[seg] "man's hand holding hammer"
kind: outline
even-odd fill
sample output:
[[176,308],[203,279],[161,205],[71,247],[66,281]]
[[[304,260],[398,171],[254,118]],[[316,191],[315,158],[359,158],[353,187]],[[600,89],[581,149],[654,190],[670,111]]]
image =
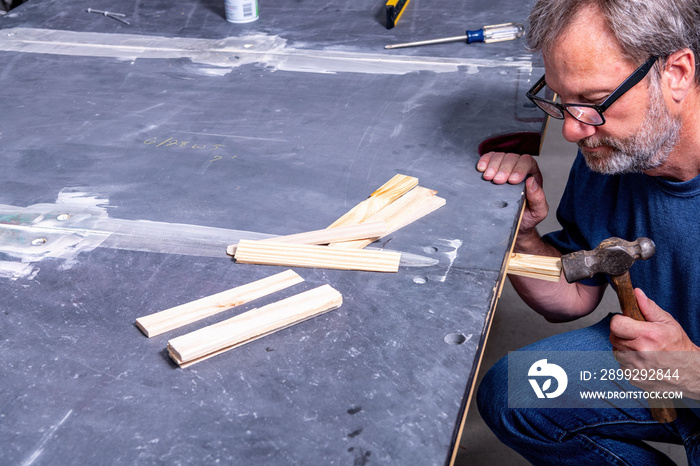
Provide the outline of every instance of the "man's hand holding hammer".
[[695,356],[700,349],[689,338],[687,334],[675,319],[645,295],[638,287],[634,292],[641,313],[646,321],[638,321],[623,315],[617,315],[612,318],[610,326],[611,331],[610,340],[614,348],[620,351],[616,357],[622,369],[639,370],[655,367],[666,367],[678,369],[679,378],[670,377],[659,380],[631,380],[632,384],[648,391],[662,390],[667,391],[682,391],[684,397],[700,399],[700,376],[697,362],[700,356]]

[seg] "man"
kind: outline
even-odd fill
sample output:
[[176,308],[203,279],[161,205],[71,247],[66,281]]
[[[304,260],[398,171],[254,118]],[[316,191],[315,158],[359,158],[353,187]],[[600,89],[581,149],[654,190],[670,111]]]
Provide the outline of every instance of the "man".
[[[542,51],[546,74],[528,95],[540,108],[555,118],[563,119],[563,136],[580,148],[557,213],[564,230],[542,237],[535,227],[547,216],[548,208],[537,163],[528,155],[485,153],[476,166],[486,180],[497,184],[525,182],[527,203],[515,245],[515,252],[553,256],[581,249],[592,249],[609,236],[632,240],[645,235],[656,242],[656,255],[647,261],[638,261],[631,270],[636,298],[647,322],[638,322],[621,315],[609,316],[597,325],[552,337],[525,348],[531,351],[643,351],[670,352],[698,356],[700,341],[700,85],[700,0],[537,0],[530,16],[529,44],[533,51]],[[700,421],[694,409],[679,409],[677,421],[665,424],[655,422],[647,409],[517,409],[508,407],[508,358],[504,358],[491,368],[481,384],[477,400],[482,417],[501,440],[535,464],[672,464],[670,459],[641,440],[649,440],[684,444],[690,464],[700,464]],[[563,279],[557,284],[511,275],[511,283],[527,304],[550,321],[569,321],[588,314],[598,306],[608,282],[603,276],[570,285]],[[679,379],[671,381],[674,389],[683,391],[684,398],[700,399],[700,364],[690,364]],[[560,97],[556,102],[548,101],[542,91],[545,85]],[[646,381],[635,383],[644,389]]]

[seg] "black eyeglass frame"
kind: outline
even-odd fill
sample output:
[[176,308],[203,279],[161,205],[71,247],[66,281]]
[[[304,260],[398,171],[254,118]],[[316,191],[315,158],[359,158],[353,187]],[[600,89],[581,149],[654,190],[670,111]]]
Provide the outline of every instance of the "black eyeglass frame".
[[[531,89],[525,95],[539,108],[546,113],[556,119],[564,119],[564,112],[568,113],[578,121],[591,126],[600,126],[605,124],[605,118],[603,114],[612,104],[644,78],[658,59],[658,56],[652,56],[638,68],[599,105],[595,104],[575,103],[559,103],[536,96],[546,85],[545,76],[544,74]],[[596,110],[601,119],[601,123],[592,123],[584,121],[574,115],[567,107],[584,107]],[[554,107],[559,110],[560,115],[554,115],[542,107],[538,102]]]

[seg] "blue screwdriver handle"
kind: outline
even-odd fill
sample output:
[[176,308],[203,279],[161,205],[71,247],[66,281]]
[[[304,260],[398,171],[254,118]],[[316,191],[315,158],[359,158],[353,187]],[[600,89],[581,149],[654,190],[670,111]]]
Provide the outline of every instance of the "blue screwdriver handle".
[[484,31],[483,29],[479,29],[474,31],[468,30],[466,32],[466,43],[468,44],[476,42],[484,42]]

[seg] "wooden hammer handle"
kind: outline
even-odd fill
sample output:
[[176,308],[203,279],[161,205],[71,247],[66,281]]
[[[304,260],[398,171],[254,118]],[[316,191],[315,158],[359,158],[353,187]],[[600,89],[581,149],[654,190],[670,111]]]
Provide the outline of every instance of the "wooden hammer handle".
[[[617,293],[623,315],[630,317],[638,321],[645,321],[645,318],[639,309],[630,277],[629,272],[623,274],[618,276],[610,276],[613,287]],[[656,399],[649,399],[649,403],[652,416],[658,423],[666,423],[674,421],[677,416],[672,400]]]
[[629,273],[628,271],[623,274],[618,276],[610,276],[613,287],[617,294],[623,315],[630,317],[638,321],[646,321],[639,308],[634,292]]
[[667,423],[675,421],[677,417],[677,413],[672,400],[660,399],[649,399],[650,410],[653,418],[660,423]]

